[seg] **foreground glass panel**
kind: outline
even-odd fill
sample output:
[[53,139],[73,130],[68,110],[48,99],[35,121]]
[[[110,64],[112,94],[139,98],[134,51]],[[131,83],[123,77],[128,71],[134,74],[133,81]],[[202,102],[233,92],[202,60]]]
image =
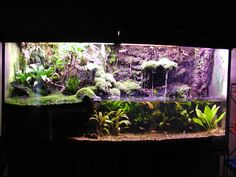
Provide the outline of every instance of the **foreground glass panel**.
[[83,138],[108,139],[120,140],[125,139],[151,139],[158,140],[159,135],[164,135],[160,139],[176,138],[176,136],[180,138],[190,137],[221,136],[225,134],[225,119],[227,88],[228,60],[228,50],[224,49],[203,48],[176,46],[160,45],[126,44],[116,45],[104,43],[23,43],[6,43],[5,68],[6,81],[5,102],[9,104],[24,105],[50,105],[74,103],[80,102],[86,94],[94,103],[94,113],[88,121],[89,127]]

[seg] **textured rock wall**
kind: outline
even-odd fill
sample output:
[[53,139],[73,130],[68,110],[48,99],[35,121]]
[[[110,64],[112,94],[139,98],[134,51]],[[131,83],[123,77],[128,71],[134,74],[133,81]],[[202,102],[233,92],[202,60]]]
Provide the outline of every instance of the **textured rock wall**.
[[116,68],[119,72],[113,75],[118,80],[122,80],[133,79],[137,81],[141,84],[142,76],[141,68],[141,64],[145,61],[152,60],[158,61],[161,57],[166,57],[175,62],[178,63],[178,68],[174,70],[169,73],[168,84],[175,83],[180,83],[189,85],[191,88],[191,95],[195,97],[196,96],[202,96],[207,95],[209,83],[211,82],[212,66],[213,68],[214,56],[213,58],[214,51],[213,49],[205,48],[180,47],[176,46],[148,46],[128,45],[124,45],[119,47],[117,59],[118,57]]

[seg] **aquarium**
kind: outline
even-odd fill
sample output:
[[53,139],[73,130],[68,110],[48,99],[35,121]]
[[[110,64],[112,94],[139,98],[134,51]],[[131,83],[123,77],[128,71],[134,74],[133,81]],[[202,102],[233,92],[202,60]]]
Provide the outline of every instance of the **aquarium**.
[[229,50],[227,49],[166,45],[140,44],[86,43],[58,42],[22,42],[18,43],[5,43],[5,104],[10,105],[45,107],[65,105],[73,105],[81,103],[85,100],[92,102],[91,112],[84,122],[85,127],[80,137],[73,137],[79,141],[158,141],[174,139],[199,138],[216,136],[218,137],[225,136],[226,132],[227,98]]

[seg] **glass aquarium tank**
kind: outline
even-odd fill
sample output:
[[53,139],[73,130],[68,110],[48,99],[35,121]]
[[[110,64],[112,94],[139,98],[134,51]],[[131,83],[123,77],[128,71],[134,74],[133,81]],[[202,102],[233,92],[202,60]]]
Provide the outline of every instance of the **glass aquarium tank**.
[[91,113],[86,119],[82,135],[73,139],[84,141],[155,141],[210,137],[214,136],[219,137],[226,135],[227,93],[228,85],[229,49],[191,47],[168,45],[134,44],[90,43],[50,42],[22,42],[20,43],[5,43],[5,103],[9,105],[47,107],[61,105],[71,105],[79,103],[86,99],[92,103]]

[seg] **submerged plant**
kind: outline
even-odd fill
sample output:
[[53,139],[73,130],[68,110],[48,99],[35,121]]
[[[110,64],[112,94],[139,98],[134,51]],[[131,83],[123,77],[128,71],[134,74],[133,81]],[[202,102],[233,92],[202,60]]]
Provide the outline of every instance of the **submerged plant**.
[[95,112],[91,118],[88,120],[93,121],[95,121],[96,125],[96,130],[99,135],[108,135],[110,134],[115,135],[119,135],[121,128],[129,128],[130,124],[131,124],[128,117],[122,109],[118,109],[117,111],[111,111],[107,113],[97,112],[95,109],[94,112]]
[[197,118],[193,118],[193,121],[203,127],[203,128],[207,130],[211,130],[217,127],[218,123],[223,119],[226,113],[227,112],[223,112],[218,118],[216,114],[217,113],[220,106],[216,107],[216,105],[213,105],[211,109],[207,104],[205,107],[203,112],[199,109],[198,108],[198,104],[195,109],[197,116]]
[[112,115],[111,119],[112,123],[112,134],[115,135],[119,135],[119,134],[121,130],[121,128],[129,128],[129,127],[131,124],[128,117],[122,109],[117,109],[119,110],[115,111],[110,115]]
[[109,118],[109,115],[113,113],[114,112],[111,112],[107,114],[103,114],[102,112],[98,112],[95,110],[94,109],[94,113],[93,116],[88,120],[90,121],[94,121],[96,124],[96,128],[97,134],[102,135],[109,135],[110,133],[111,127],[113,123]]

